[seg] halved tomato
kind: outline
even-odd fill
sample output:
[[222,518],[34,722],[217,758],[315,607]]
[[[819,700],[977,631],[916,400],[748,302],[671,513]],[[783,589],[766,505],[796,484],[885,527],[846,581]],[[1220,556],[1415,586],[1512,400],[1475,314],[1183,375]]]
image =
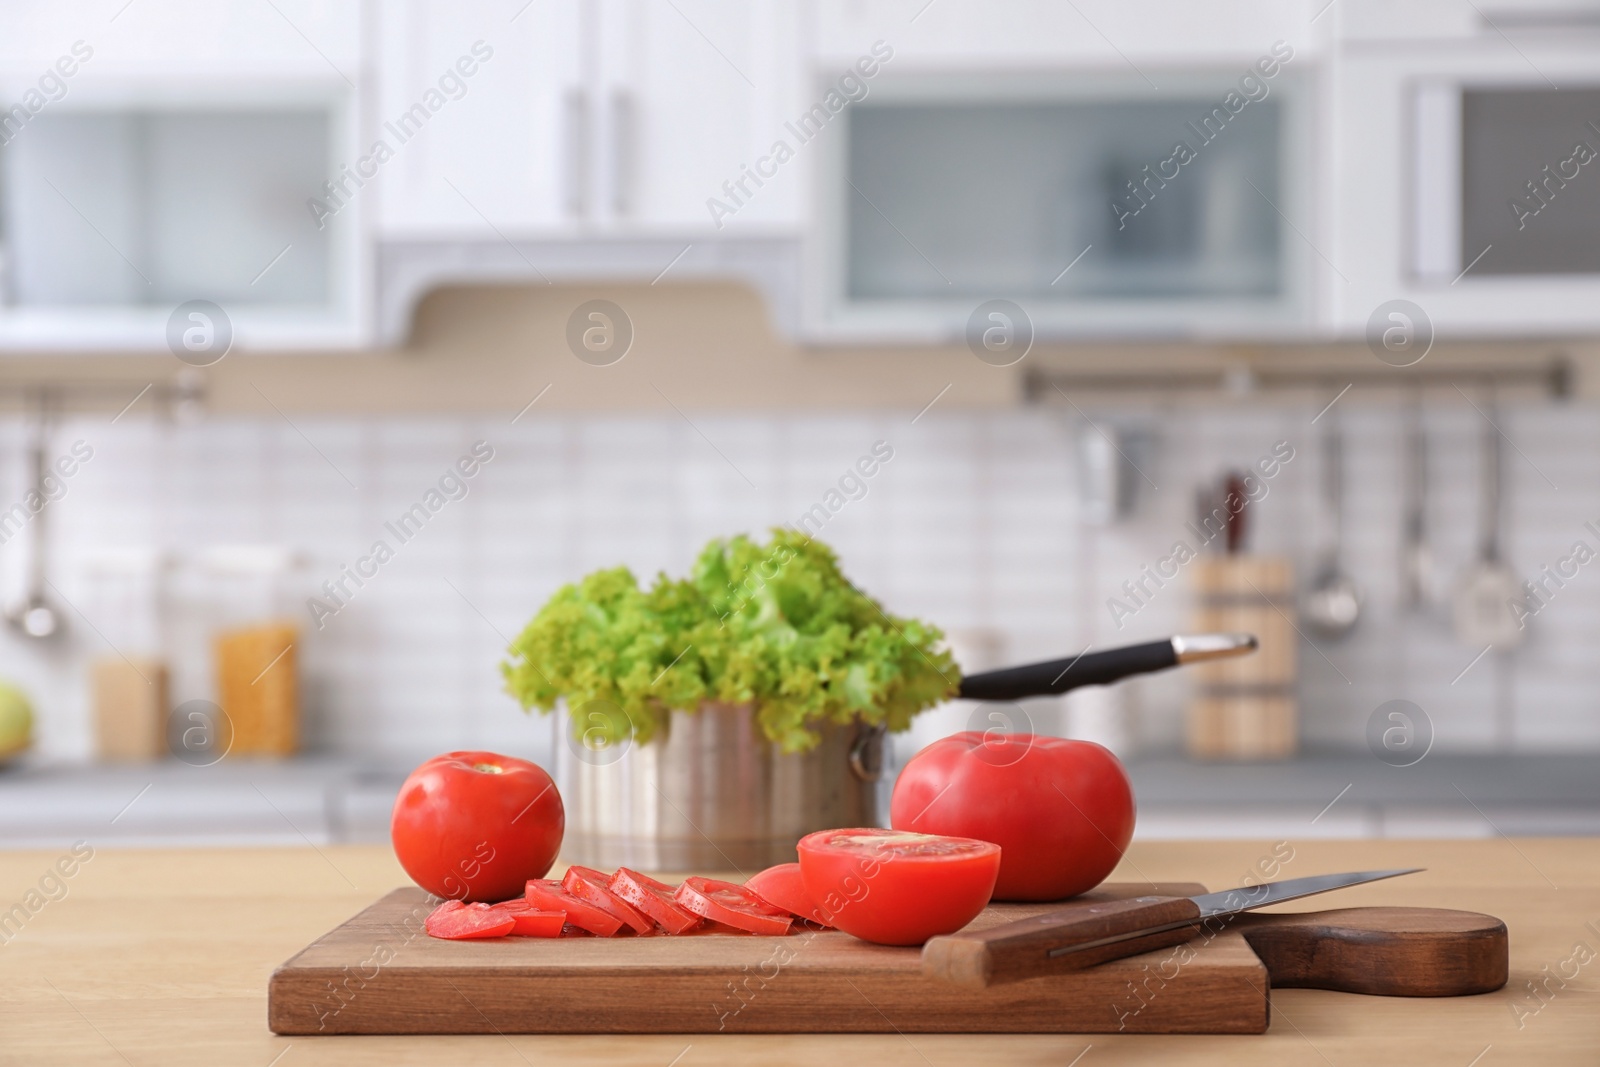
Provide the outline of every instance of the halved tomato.
[[560,911],[566,913],[566,922],[599,936],[606,937],[614,936],[624,925],[622,920],[611,912],[591,904],[563,888],[561,883],[553,879],[533,879],[526,882],[525,899],[533,909],[544,911]]
[[614,915],[637,933],[642,935],[655,933],[655,924],[648,916],[612,892],[607,888],[608,876],[601,872],[584,866],[573,865],[568,868],[561,883],[564,889],[591,904]]
[[425,920],[425,930],[431,936],[444,939],[481,939],[501,937],[511,933],[515,926],[515,919],[505,912],[497,911],[487,903],[466,904],[459,900],[448,900],[436,908]]
[[559,936],[566,921],[566,913],[559,911],[542,911],[532,908],[523,897],[491,905],[491,910],[513,917],[515,925],[511,933],[515,935],[553,938]]
[[611,877],[607,886],[611,893],[647,915],[669,934],[682,934],[701,925],[704,919],[675,901],[676,888],[625,867],[620,867]]
[[1001,848],[993,843],[966,838],[911,833],[878,828],[825,830],[805,836],[797,845],[804,886],[824,912],[833,916],[835,926],[861,939],[886,945],[919,945],[934,936],[956,932],[978,915],[989,901],[999,872]]
[[834,926],[831,917],[818,906],[804,886],[800,865],[796,863],[785,863],[770,867],[748,878],[744,884],[766,903],[789,912],[797,917],[810,920],[824,926]]
[[675,902],[704,918],[755,934],[783,935],[788,933],[792,922],[790,914],[765,902],[751,890],[741,885],[704,877],[689,877],[681,884],[675,894]]

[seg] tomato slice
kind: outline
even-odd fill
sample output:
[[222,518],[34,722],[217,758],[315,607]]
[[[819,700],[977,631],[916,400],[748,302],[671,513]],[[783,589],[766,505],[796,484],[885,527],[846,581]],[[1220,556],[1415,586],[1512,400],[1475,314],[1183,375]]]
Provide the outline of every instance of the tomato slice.
[[834,925],[830,916],[819,907],[805,888],[799,863],[785,863],[770,867],[748,878],[744,885],[766,903],[789,912],[797,917],[830,927]]
[[887,945],[919,945],[934,936],[956,932],[977,916],[988,903],[999,875],[1001,848],[997,845],[977,839],[913,833],[877,828],[827,830],[807,835],[798,842],[799,863],[805,887],[824,912],[833,916],[835,927],[864,940]]
[[704,919],[676,902],[674,887],[622,866],[612,876],[607,887],[611,893],[645,914],[669,934],[682,934],[701,925]]
[[656,927],[650,917],[607,889],[609,876],[590,868],[575,865],[568,868],[561,882],[563,888],[581,899],[614,915],[637,933],[643,935],[656,933]]
[[526,883],[525,899],[532,909],[544,911],[560,911],[565,913],[567,922],[598,936],[607,937],[616,935],[623,925],[623,921],[611,912],[591,904],[563,888],[561,883],[553,879],[533,879]]
[[542,937],[559,937],[566,921],[566,913],[558,911],[542,911],[532,908],[523,897],[491,905],[491,909],[513,918],[515,925],[511,932],[516,935]]
[[448,900],[436,908],[425,920],[425,931],[435,938],[458,940],[502,937],[512,932],[515,926],[515,919],[485,903],[466,904],[459,900]]
[[755,893],[744,886],[715,879],[691,876],[681,884],[675,894],[676,902],[704,918],[755,934],[782,935],[788,934],[792,921],[790,914],[765,902]]
[[528,909],[514,915],[516,924],[512,933],[517,935],[550,938],[559,937],[566,922],[566,914],[562,912],[550,912]]

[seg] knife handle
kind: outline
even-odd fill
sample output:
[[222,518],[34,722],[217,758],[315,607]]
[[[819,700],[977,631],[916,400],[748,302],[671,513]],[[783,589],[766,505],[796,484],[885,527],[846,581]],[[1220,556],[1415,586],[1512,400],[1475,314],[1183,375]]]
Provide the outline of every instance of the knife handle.
[[[1187,897],[1145,896],[1069,908],[975,932],[936,937],[923,945],[922,973],[929,978],[979,988],[1045,975],[1063,973],[1189,941],[1196,936],[1201,916],[1199,907]],[[1176,928],[1055,956],[1050,951],[1173,924],[1186,923]]]

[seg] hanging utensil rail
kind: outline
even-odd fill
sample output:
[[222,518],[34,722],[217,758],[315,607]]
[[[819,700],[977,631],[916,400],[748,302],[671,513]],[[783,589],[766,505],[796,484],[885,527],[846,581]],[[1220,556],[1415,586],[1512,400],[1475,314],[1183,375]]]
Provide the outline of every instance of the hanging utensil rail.
[[[169,414],[180,405],[202,403],[206,395],[204,383],[186,374],[167,380],[0,380],[0,403],[13,400],[21,401],[16,414],[46,403],[56,414],[66,414],[76,410],[116,410],[151,402]],[[0,415],[13,413],[0,406]]]
[[1245,364],[1190,370],[1154,366],[1144,371],[1103,371],[1034,367],[1025,372],[1023,382],[1024,400],[1033,403],[1060,401],[1061,395],[1085,392],[1219,391],[1240,394],[1269,390],[1341,389],[1345,387],[1409,390],[1433,387],[1496,385],[1502,387],[1527,386],[1542,390],[1552,399],[1565,399],[1573,395],[1573,363],[1566,355],[1556,355],[1539,362],[1470,364],[1456,366],[1393,368],[1385,366],[1275,365]]

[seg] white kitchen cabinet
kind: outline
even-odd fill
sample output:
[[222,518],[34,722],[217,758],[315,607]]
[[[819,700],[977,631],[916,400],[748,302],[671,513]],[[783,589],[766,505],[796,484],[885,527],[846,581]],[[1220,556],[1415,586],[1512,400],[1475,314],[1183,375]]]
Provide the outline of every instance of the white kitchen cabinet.
[[1255,57],[1277,39],[1289,41],[1299,50],[1313,47],[1312,19],[1326,0],[1215,0],[1202,4],[1176,0],[1144,0],[1138,4],[1111,0],[889,0],[817,0],[814,48],[820,60],[835,63],[855,58],[877,39],[894,47],[897,67],[984,67],[999,63],[1044,67],[1101,67],[1138,71],[1153,63],[1157,68],[1142,71],[1158,83],[1159,64]]
[[497,0],[433,0],[382,5],[376,16],[377,89],[369,124],[371,137],[394,151],[374,180],[379,200],[378,229],[385,238],[442,235],[487,237],[575,227],[581,216],[566,185],[579,162],[572,157],[582,149],[566,105],[584,88],[584,40],[593,33],[584,0],[537,0],[529,6]]
[[[396,154],[381,182],[380,230],[385,237],[515,238],[710,232],[718,228],[706,202],[757,160],[777,135],[799,88],[799,53],[794,37],[793,3],[747,4],[733,0],[540,0],[525,8],[498,0],[429,0],[383,8],[379,16],[379,87],[375,134],[399,140],[395,123],[481,42],[493,55],[479,62],[460,99],[450,99]],[[741,225],[797,222],[798,177],[785,175],[736,213]]]
[[[1315,179],[1308,137],[1317,127],[1312,78],[1301,73],[1285,48],[1245,99],[1233,69],[1168,74],[1160,95],[1128,72],[1004,74],[949,71],[881,74],[868,96],[842,112],[820,149],[822,206],[807,262],[806,334],[820,341],[960,340],[989,348],[989,322],[1018,329],[1017,337],[1152,336],[1285,336],[1304,331],[1314,318],[1319,271],[1306,240]],[[1007,333],[995,359],[1014,361]]]
[[[783,123],[801,108],[801,64],[796,3],[728,0],[601,0],[602,23],[597,106],[602,115],[595,216],[619,231],[734,232],[799,222],[801,180],[795,163],[762,165],[774,175],[747,177],[784,133]],[[736,210],[730,216],[707,206],[713,198]],[[733,183],[737,198],[723,187]]]
[[1463,193],[1472,191],[1462,172],[1471,157],[1463,152],[1461,113],[1438,122],[1425,111],[1435,101],[1461,100],[1461,89],[1511,88],[1543,93],[1554,84],[1571,93],[1600,88],[1600,48],[1591,37],[1550,33],[1512,45],[1487,28],[1471,40],[1434,42],[1426,48],[1351,47],[1339,58],[1332,132],[1336,182],[1328,195],[1335,219],[1332,243],[1324,250],[1341,273],[1329,288],[1335,323],[1345,336],[1361,336],[1375,310],[1398,298],[1419,306],[1439,336],[1543,335],[1600,331],[1600,271],[1561,267],[1558,256],[1547,273],[1526,269],[1550,241],[1592,231],[1600,222],[1594,164],[1576,166],[1523,233],[1508,225],[1513,197],[1532,199],[1526,183],[1546,180],[1545,168],[1563,166],[1576,141],[1600,149],[1600,135],[1577,119],[1557,125],[1542,148],[1497,161],[1496,168],[1509,174],[1501,193],[1479,206],[1502,221],[1501,234],[1481,237],[1483,219],[1463,217]]
[[[973,341],[973,316],[987,298],[1021,301],[1022,321],[1038,336],[1285,337],[1304,333],[1319,318],[1324,270],[1307,241],[1322,241],[1316,208],[1325,26],[1317,25],[1318,3],[1222,0],[1204,5],[1163,0],[1127,4],[1104,0],[817,0],[811,32],[815,92],[870,51],[881,61],[865,92],[833,121],[839,129],[818,143],[817,216],[806,246],[803,330],[816,342]],[[1224,140],[1212,146],[1224,126],[1243,113]]]
[[1400,43],[1449,38],[1469,38],[1484,27],[1485,8],[1501,15],[1506,9],[1506,4],[1476,6],[1463,0],[1407,0],[1403,4],[1391,0],[1341,0],[1336,9],[1330,11],[1328,21],[1336,26],[1338,36],[1342,42]]
[[165,350],[185,321],[179,305],[206,300],[221,308],[227,324],[214,333],[241,348],[345,347],[363,341],[369,309],[363,202],[344,203],[335,218],[318,218],[310,208],[356,153],[365,67],[363,5],[293,0],[239,6],[172,0],[63,5],[39,1],[7,4],[0,36],[0,298],[0,350],[79,349]]
[[333,77],[353,89],[360,80],[362,4],[321,0],[279,0],[245,3],[219,3],[209,0],[101,0],[90,3],[61,3],[50,0],[7,0],[0,21],[0,78],[34,81],[78,40],[94,51],[84,71],[93,79],[133,77],[173,84],[213,83]]

